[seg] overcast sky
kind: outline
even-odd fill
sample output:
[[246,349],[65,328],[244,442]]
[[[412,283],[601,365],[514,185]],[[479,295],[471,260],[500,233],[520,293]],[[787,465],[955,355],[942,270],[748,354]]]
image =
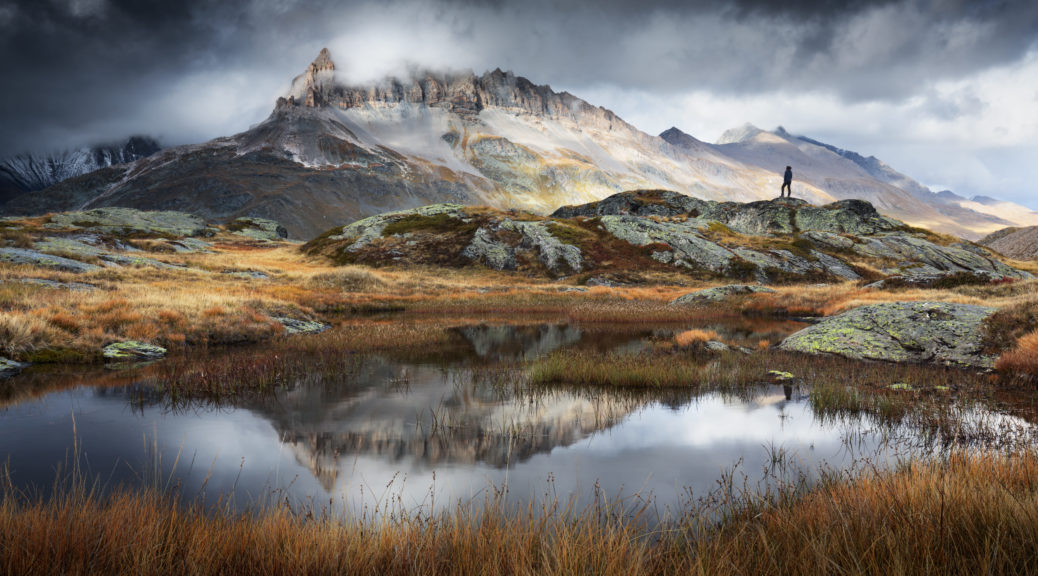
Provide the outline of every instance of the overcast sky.
[[241,131],[267,117],[275,100],[325,45],[348,80],[362,82],[405,69],[409,63],[438,68],[504,69],[610,109],[642,130],[655,134],[673,125],[703,140],[714,141],[727,129],[749,122],[768,130],[776,126],[881,159],[933,188],[1012,199],[1038,209],[1038,3],[1033,0],[972,2],[951,0],[855,1],[764,1],[601,0],[597,2],[542,0],[323,1],[319,0],[0,0],[0,65],[5,87],[0,93],[0,155],[118,139],[135,133],[155,135],[166,145],[196,142]]

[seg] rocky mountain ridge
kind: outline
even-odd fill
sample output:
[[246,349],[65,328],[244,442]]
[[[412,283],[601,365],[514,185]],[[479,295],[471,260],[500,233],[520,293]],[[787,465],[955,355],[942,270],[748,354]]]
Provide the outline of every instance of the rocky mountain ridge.
[[0,160],[0,204],[27,193],[44,189],[63,181],[114,165],[132,162],[158,152],[161,148],[154,139],[144,136],[133,136],[122,143],[92,146],[46,154],[20,154]]

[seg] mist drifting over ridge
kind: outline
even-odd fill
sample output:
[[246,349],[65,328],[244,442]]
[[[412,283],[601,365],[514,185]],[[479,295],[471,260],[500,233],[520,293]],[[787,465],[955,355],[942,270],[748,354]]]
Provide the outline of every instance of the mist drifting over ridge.
[[777,7],[764,2],[706,3],[608,1],[591,5],[465,1],[353,3],[244,1],[227,3],[192,1],[172,5],[111,0],[46,3],[0,1],[2,72],[33,89],[6,93],[0,105],[0,154],[73,147],[144,132],[169,145],[199,141],[240,131],[264,119],[287,82],[325,44],[332,50],[348,84],[358,84],[408,72],[408,67],[484,71],[500,67],[608,108],[646,132],[657,133],[673,125],[708,142],[744,122],[787,129],[885,159],[933,187],[1027,201],[1038,169],[1025,160],[1038,153],[1037,58],[1035,50],[1038,10],[1032,3],[877,2],[834,8],[829,2],[796,2]]

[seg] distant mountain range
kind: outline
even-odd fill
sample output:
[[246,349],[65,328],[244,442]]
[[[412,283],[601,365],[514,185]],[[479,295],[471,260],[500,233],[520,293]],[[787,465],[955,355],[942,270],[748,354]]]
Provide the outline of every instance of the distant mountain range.
[[705,143],[673,127],[659,136],[644,133],[603,108],[497,69],[480,76],[470,73],[418,73],[365,86],[340,85],[330,52],[323,49],[263,122],[242,133],[201,144],[172,148],[123,164],[115,164],[6,201],[0,210],[8,215],[110,206],[180,210],[218,221],[249,215],[279,220],[295,238],[309,238],[328,229],[372,214],[440,202],[478,204],[548,213],[561,206],[596,201],[626,189],[667,189],[708,200],[752,201],[777,197],[785,165],[795,166],[794,195],[819,205],[857,197],[871,202],[883,213],[911,224],[974,239],[1004,227],[1038,224],[1038,214],[1016,205],[975,201],[935,193],[878,160],[779,130],[770,133],[748,125],[728,133],[716,144]]
[[156,153],[161,149],[159,145],[154,139],[144,136],[134,136],[120,143],[90,146],[47,154],[21,154],[0,160],[0,203],[7,202],[27,193],[42,190],[60,182],[117,164],[129,163]]

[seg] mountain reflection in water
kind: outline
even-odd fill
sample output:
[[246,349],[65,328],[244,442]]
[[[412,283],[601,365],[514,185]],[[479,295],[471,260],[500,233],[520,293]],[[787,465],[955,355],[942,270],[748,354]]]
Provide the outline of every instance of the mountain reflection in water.
[[[352,506],[365,506],[391,492],[404,503],[419,504],[432,495],[444,504],[503,488],[515,499],[538,498],[550,487],[583,502],[594,496],[596,483],[606,493],[651,493],[667,504],[714,487],[720,474],[738,464],[755,474],[769,463],[769,447],[780,446],[807,469],[823,462],[837,467],[855,457],[847,451],[846,435],[858,435],[858,448],[867,452],[878,446],[859,425],[818,421],[800,390],[771,388],[738,398],[713,393],[693,398],[692,392],[534,389],[524,385],[522,361],[566,347],[633,352],[673,332],[661,329],[583,330],[575,326],[470,326],[454,329],[472,348],[456,362],[437,365],[411,363],[378,355],[358,357],[353,369],[336,379],[299,381],[273,394],[216,406],[204,404],[171,405],[154,385],[162,371],[154,366],[126,372],[32,368],[14,382],[30,392],[10,396],[0,418],[0,453],[7,459],[11,480],[18,486],[38,485],[45,492],[54,481],[57,467],[67,469],[74,444],[83,467],[109,485],[132,484],[157,476],[187,495],[232,493],[244,503],[266,496],[340,499]],[[748,328],[742,335],[749,340],[761,333]],[[259,351],[234,351],[225,354],[263,354]]]

